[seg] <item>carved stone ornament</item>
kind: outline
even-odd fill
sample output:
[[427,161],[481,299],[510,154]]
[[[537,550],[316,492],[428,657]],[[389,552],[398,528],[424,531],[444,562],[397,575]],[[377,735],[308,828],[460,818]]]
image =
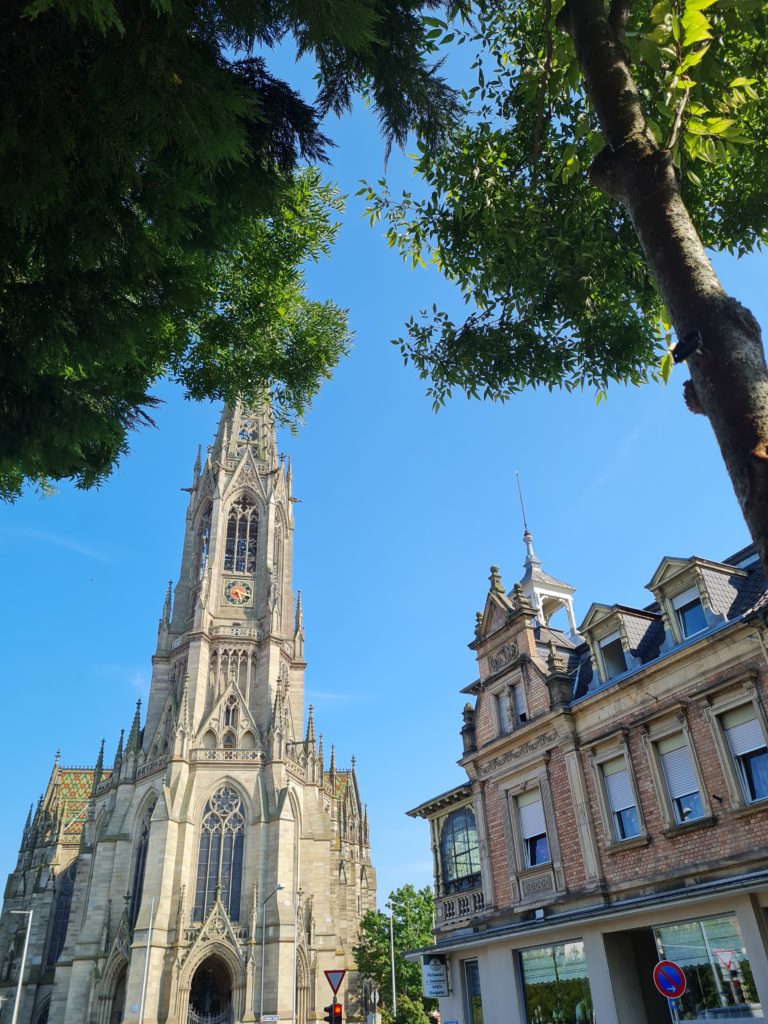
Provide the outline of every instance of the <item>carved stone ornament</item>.
[[481,775],[487,775],[509,763],[516,761],[528,754],[547,746],[555,741],[558,736],[558,729],[553,729],[507,752],[492,759],[480,767],[479,771]]
[[503,645],[493,654],[489,656],[489,669],[492,673],[498,671],[515,660],[519,655],[519,648],[517,642],[511,642]]

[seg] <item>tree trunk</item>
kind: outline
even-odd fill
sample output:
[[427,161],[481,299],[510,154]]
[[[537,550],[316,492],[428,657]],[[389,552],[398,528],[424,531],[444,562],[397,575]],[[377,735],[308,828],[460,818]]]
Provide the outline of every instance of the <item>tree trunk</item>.
[[[679,340],[700,334],[699,346],[686,357],[692,379],[686,384],[686,400],[692,411],[704,413],[710,420],[745,519],[765,567],[768,571],[768,375],[759,326],[750,311],[726,293],[710,262],[683,201],[669,151],[659,147],[647,127],[640,100],[620,34],[621,17],[607,17],[604,0],[568,0],[558,19],[558,26],[571,36],[587,91],[599,119],[606,147],[594,160],[589,174],[594,185],[621,203],[628,213]],[[669,438],[670,449],[677,459],[697,459],[696,451],[675,451],[675,438]]]

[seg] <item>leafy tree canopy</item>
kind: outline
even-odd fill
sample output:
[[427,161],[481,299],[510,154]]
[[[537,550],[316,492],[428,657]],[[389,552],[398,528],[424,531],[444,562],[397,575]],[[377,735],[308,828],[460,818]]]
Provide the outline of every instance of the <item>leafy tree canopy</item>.
[[[431,262],[460,287],[470,309],[462,323],[434,307],[411,320],[400,348],[425,379],[437,407],[455,390],[503,401],[526,386],[594,388],[600,401],[610,381],[636,384],[670,375],[673,359],[687,362],[692,376],[685,389],[688,407],[709,417],[749,528],[768,567],[768,373],[758,324],[747,310],[725,293],[706,256],[705,246],[741,255],[768,241],[768,130],[768,3],[756,0],[476,0],[470,20],[453,24],[427,15],[434,49],[457,42],[473,48],[476,83],[463,93],[466,115],[441,143],[420,140],[416,163],[426,194],[391,196],[385,180],[363,188],[372,222],[385,218],[389,243],[414,265]],[[672,327],[683,344],[672,353]]]
[[[318,126],[326,111],[346,111],[356,90],[365,92],[376,106],[386,142],[401,144],[412,125],[435,141],[454,111],[453,94],[426,62],[421,0],[281,0],[277,4],[253,0],[9,0],[0,11],[0,248],[4,256],[0,270],[0,495],[17,495],[24,481],[70,477],[87,487],[106,476],[126,444],[126,431],[146,415],[152,381],[169,372],[195,397],[250,396],[269,387],[280,412],[299,415],[346,347],[342,313],[331,305],[308,303],[303,295],[299,264],[328,250],[339,200],[312,172],[293,179],[300,161],[323,161],[329,142]],[[317,62],[318,96],[312,105],[270,73],[265,56],[288,35]]]
[[[422,997],[422,973],[421,964],[407,960],[403,955],[406,951],[430,945],[433,940],[434,899],[431,888],[427,887],[418,890],[410,883],[395,890],[390,894],[389,901],[393,917],[393,942],[395,954],[395,978],[398,1014],[396,1019],[403,1024],[424,1024],[427,1020]],[[359,943],[352,949],[356,965],[362,976],[374,982],[380,994],[381,1004],[387,1017],[391,1019],[392,997],[390,947],[390,918],[381,911],[368,911],[361,920]]]
[[[435,308],[410,321],[401,350],[431,382],[431,396],[441,404],[455,387],[471,395],[503,400],[528,385],[605,388],[611,380],[639,384],[659,372],[669,375],[669,320],[625,208],[585,175],[606,143],[569,36],[555,27],[564,0],[490,1],[476,6],[472,25],[452,26],[429,16],[433,45],[454,40],[477,49],[475,86],[463,93],[467,116],[440,146],[419,141],[416,168],[430,192],[425,198],[390,196],[384,180],[364,190],[372,219],[386,217],[388,241],[414,264],[432,262],[457,284],[474,308],[460,324]],[[671,151],[685,202],[707,246],[742,254],[768,239],[768,96],[762,79],[768,62],[768,6],[757,0],[640,0],[626,5],[628,21],[624,38],[655,141]]]

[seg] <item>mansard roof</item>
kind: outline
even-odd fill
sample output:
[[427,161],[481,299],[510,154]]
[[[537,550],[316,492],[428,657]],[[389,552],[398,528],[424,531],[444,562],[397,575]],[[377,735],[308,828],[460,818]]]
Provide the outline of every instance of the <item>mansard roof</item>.
[[[718,622],[694,637],[698,642],[716,629],[757,613],[760,609],[768,607],[768,577],[759,560],[753,560],[756,550],[754,545],[749,545],[719,563],[696,556],[662,559],[649,587],[663,586],[664,581],[695,567],[707,589],[707,595]],[[687,639],[680,645],[666,632],[660,603],[654,602],[641,609],[619,604],[592,604],[580,629],[587,633],[593,624],[611,616],[620,619],[627,646],[626,653],[633,657],[636,664],[621,675],[602,682],[592,660],[592,651],[586,643],[576,650],[576,665],[569,664],[568,669],[573,679],[573,698],[579,699],[598,689],[614,685],[617,679],[623,679],[664,655],[691,641]]]

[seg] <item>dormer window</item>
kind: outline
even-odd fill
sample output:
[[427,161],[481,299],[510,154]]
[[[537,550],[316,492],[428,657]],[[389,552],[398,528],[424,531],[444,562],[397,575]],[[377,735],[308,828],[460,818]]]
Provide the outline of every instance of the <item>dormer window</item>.
[[622,674],[627,671],[627,662],[620,634],[616,632],[599,641],[599,645],[605,670],[605,678],[609,679]]
[[698,588],[694,586],[672,598],[672,607],[674,611],[682,639],[686,639],[706,630],[708,625]]

